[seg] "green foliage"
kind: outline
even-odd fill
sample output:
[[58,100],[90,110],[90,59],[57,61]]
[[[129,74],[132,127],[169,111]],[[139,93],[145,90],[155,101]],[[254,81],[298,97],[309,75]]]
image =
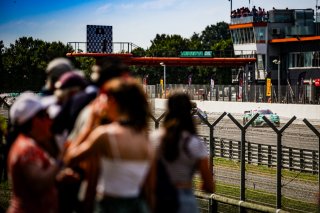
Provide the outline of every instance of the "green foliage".
[[137,48],[133,50],[132,49],[132,54],[137,57],[142,57],[146,55],[146,52],[143,48],[139,47]]
[[88,78],[89,80],[91,72],[91,68],[95,63],[95,59],[91,57],[77,57],[74,62],[75,66],[79,69],[83,71],[87,79]]
[[[189,39],[181,37],[180,35],[175,35],[157,34],[151,42],[150,48],[144,51],[142,48],[137,49],[133,51],[134,56],[165,57],[179,57],[180,51],[187,50],[213,50],[218,57],[230,57],[233,52],[233,47],[229,30],[228,29],[228,24],[224,22],[220,22],[215,25],[207,26],[200,34],[194,33]],[[188,81],[188,76],[192,74],[192,84],[209,84],[211,77],[215,79],[217,83],[224,84],[231,84],[231,70],[228,68],[202,67],[166,67],[166,75],[167,84],[186,84]],[[163,67],[132,67],[133,73],[142,78],[148,73],[149,75],[148,84],[159,84],[160,80],[163,76]]]
[[31,37],[21,37],[12,44],[7,48],[3,47],[3,43],[1,40],[0,47],[1,56],[0,66],[1,91],[21,91],[28,90],[39,91],[45,83],[45,69],[48,63],[53,59],[57,57],[65,57],[67,52],[71,52],[71,47],[67,46],[60,42],[46,42],[38,39],[34,39]]
[[[45,84],[45,69],[48,63],[53,59],[57,57],[65,57],[67,53],[73,51],[71,45],[65,45],[60,42],[47,42],[29,37],[21,37],[7,48],[5,48],[2,41],[0,41],[0,83],[2,91],[17,91],[30,90],[39,91],[41,87]],[[179,57],[180,51],[187,50],[214,50],[216,57],[230,57],[233,49],[230,33],[228,29],[228,24],[224,22],[220,22],[215,25],[208,26],[200,33],[195,33],[189,38],[184,38],[179,35],[175,35],[157,34],[152,41],[149,49],[137,48],[132,51],[132,54],[137,57],[149,56],[150,57]],[[228,68],[202,67],[198,67],[167,67],[167,84],[186,84],[188,81],[188,76],[192,74],[192,84],[208,84],[213,77],[217,84],[231,84],[231,70]],[[132,66],[132,71],[135,76],[142,78],[148,75],[148,84],[159,84],[160,80],[163,76],[163,67]],[[91,66],[95,63],[95,59],[84,57],[70,58],[75,66],[84,71],[87,78],[91,72]]]

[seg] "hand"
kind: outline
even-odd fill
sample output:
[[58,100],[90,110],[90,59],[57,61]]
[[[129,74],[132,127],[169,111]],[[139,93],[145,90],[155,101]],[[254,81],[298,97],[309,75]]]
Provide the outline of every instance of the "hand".
[[92,103],[92,109],[93,115],[94,117],[103,118],[105,116],[107,109],[107,104],[108,98],[106,94],[99,94],[99,95]]
[[65,168],[59,172],[56,177],[57,181],[60,182],[67,183],[71,183],[76,182],[80,180],[80,178],[79,174],[72,169],[70,168]]

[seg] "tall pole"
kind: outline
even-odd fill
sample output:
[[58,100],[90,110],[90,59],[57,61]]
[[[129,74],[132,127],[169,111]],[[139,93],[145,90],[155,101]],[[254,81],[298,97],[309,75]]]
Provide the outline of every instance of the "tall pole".
[[164,82],[164,96],[166,99],[166,66],[164,62],[161,62],[160,65],[164,67],[163,73],[163,77],[164,79],[163,78]]
[[230,14],[231,16],[232,8],[232,0],[230,0]]
[[278,63],[278,102],[281,103],[281,93],[280,78],[280,61],[279,59],[277,65]]
[[318,0],[316,0],[316,6],[315,15],[316,29],[316,35],[319,35],[319,33],[318,30],[319,32],[318,25],[318,13],[317,15],[318,11]]
[[164,93],[166,99],[166,66],[164,63]]

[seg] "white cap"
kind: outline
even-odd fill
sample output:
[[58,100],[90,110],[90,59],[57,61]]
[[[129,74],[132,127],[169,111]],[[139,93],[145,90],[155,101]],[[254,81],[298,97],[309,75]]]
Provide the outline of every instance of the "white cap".
[[46,108],[46,105],[45,105],[40,101],[40,97],[33,93],[29,91],[23,93],[19,96],[11,107],[10,110],[10,118],[12,123],[14,124],[21,125],[33,117],[40,111]]
[[55,73],[55,72],[60,74],[61,73],[65,73],[63,72],[69,71],[74,69],[73,65],[69,59],[60,57],[61,58],[56,58],[49,62],[48,66],[47,64],[46,73],[48,74]]

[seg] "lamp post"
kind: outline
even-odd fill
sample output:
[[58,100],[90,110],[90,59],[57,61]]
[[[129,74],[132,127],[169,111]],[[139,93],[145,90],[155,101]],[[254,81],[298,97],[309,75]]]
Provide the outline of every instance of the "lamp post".
[[281,94],[280,79],[280,65],[281,61],[276,59],[272,61],[274,62],[273,63],[278,65],[278,101],[280,104],[281,100]]
[[163,79],[164,77],[164,96],[166,99],[166,66],[163,61],[162,63],[161,61],[160,65],[164,67],[163,73],[164,71],[163,77],[164,75]]

